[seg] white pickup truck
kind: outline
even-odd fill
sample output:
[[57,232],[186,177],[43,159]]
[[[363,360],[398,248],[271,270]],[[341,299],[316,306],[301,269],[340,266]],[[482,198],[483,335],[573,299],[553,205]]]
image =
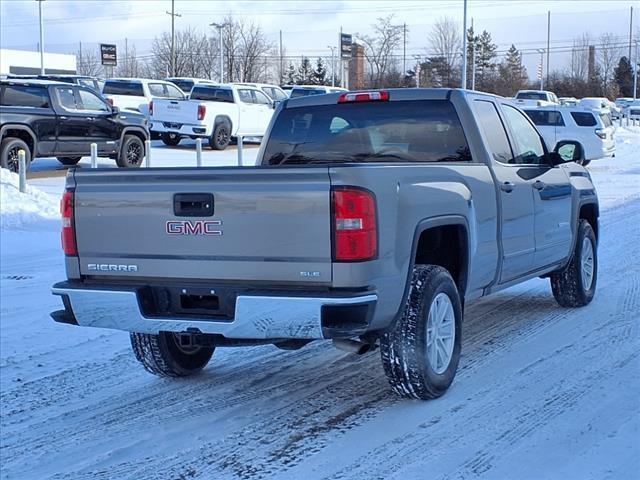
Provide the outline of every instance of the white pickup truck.
[[525,107],[548,106],[560,104],[558,97],[553,92],[540,90],[519,90],[514,97],[514,103],[521,108]]
[[233,137],[241,136],[254,137],[263,137],[274,113],[274,103],[258,88],[241,85],[216,85],[200,84],[195,85],[188,100],[164,99],[156,99],[150,105],[150,131],[160,135],[166,145],[177,145],[183,137],[195,138],[200,137],[209,139],[209,146],[214,150],[225,150]]
[[116,106],[123,111],[127,110],[137,112],[147,116],[149,102],[156,98],[179,99],[183,99],[186,97],[179,88],[171,82],[160,80],[139,79],[129,78],[113,78],[106,80],[102,93],[104,97],[112,106]]

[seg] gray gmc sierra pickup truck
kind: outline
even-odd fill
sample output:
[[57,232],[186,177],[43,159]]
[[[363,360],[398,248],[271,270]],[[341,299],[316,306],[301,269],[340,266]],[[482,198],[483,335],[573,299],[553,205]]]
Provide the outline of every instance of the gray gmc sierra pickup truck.
[[586,306],[593,298],[597,275],[598,199],[588,171],[576,163],[584,155],[578,142],[561,142],[550,152],[528,117],[506,99],[481,93],[446,89],[397,89],[312,96],[286,101],[278,107],[258,154],[255,168],[159,168],[128,171],[110,169],[70,171],[62,203],[62,237],[68,280],[55,285],[52,293],[61,296],[65,309],[51,313],[58,322],[130,331],[134,354],[147,370],[161,376],[187,376],[206,366],[216,347],[268,343],[284,349],[296,349],[315,339],[332,339],[336,346],[361,352],[379,346],[384,369],[394,392],[421,400],[441,396],[452,383],[460,357],[464,303],[535,277],[550,277],[553,294],[562,307]]

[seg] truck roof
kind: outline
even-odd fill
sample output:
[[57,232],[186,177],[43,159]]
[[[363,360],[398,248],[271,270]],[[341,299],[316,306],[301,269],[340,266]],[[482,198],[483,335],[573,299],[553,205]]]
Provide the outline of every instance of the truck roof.
[[0,80],[0,84],[8,84],[31,85],[38,86],[59,85],[63,85],[67,86],[70,84],[63,82],[51,80],[35,79],[8,78]]

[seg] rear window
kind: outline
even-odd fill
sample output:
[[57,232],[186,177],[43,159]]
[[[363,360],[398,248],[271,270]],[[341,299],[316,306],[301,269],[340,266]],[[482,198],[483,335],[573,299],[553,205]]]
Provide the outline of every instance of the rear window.
[[170,82],[174,84],[184,92],[187,93],[191,92],[191,90],[194,86],[194,82],[190,80],[169,80]]
[[293,88],[290,97],[292,98],[306,96],[325,94],[327,92],[323,89],[317,89],[309,88],[299,89]]
[[604,126],[605,127],[610,127],[612,126],[612,122],[611,118],[609,114],[600,114],[600,118],[602,123]]
[[547,96],[545,93],[535,92],[522,92],[517,94],[516,98],[518,99],[531,100],[547,100]]
[[578,126],[587,127],[596,126],[597,122],[593,114],[588,112],[571,112],[572,117]]
[[563,119],[561,113],[555,111],[533,110],[523,110],[536,126],[564,126],[565,124]]
[[452,104],[445,100],[424,100],[418,101],[378,102],[337,104],[284,109],[277,117],[266,147],[263,162],[267,165],[359,162],[418,162],[471,161],[471,155],[457,114]]
[[189,99],[196,100],[219,102],[234,103],[232,91],[230,89],[226,89],[211,87],[203,87],[195,86],[192,91]]
[[143,87],[141,83],[133,82],[111,81],[107,81],[104,86],[102,94],[107,94],[119,95],[132,96],[140,96],[144,97],[144,92]]
[[34,108],[50,108],[49,96],[46,87],[11,85],[7,85],[0,88],[0,105],[5,106],[31,107]]

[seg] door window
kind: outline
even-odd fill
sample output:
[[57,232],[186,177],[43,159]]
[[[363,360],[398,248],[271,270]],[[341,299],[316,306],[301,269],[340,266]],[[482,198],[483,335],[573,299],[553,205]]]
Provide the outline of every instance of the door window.
[[251,93],[251,90],[241,89],[237,91],[239,96],[240,101],[247,104],[251,104],[254,103],[253,97]]
[[481,100],[474,101],[475,107],[483,133],[486,139],[494,160],[503,163],[514,163],[514,158],[508,138],[503,125],[496,108],[492,102]]
[[593,114],[588,112],[571,112],[572,117],[578,126],[585,127],[589,127],[596,126],[597,124],[596,120]]
[[165,93],[164,86],[163,84],[154,83],[150,83],[148,86],[150,94],[154,97],[158,97],[162,98],[165,97]]
[[264,105],[271,105],[271,102],[267,96],[261,92],[256,90],[252,91],[254,102],[254,103]]
[[79,109],[77,104],[76,99],[73,88],[57,88],[56,93],[60,104],[63,109],[70,111],[74,111]]
[[109,110],[105,102],[104,102],[96,95],[90,92],[83,90],[78,90],[79,98],[80,102],[80,109],[89,111],[102,112],[108,112]]
[[164,95],[166,98],[177,99],[182,99],[185,97],[184,96],[181,90],[175,86],[166,84],[164,86],[165,93]]
[[525,115],[515,108],[511,106],[503,104],[503,111],[515,137],[514,154],[513,163],[518,164],[534,165],[546,163],[546,154],[540,137],[537,131],[531,124]]
[[49,101],[47,89],[42,87],[15,85],[7,85],[0,88],[0,105],[5,106],[13,106],[39,108],[49,108]]

